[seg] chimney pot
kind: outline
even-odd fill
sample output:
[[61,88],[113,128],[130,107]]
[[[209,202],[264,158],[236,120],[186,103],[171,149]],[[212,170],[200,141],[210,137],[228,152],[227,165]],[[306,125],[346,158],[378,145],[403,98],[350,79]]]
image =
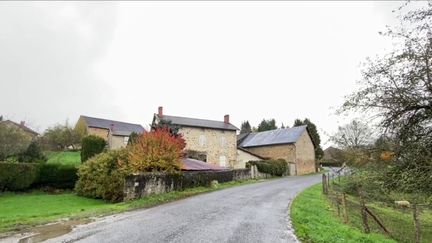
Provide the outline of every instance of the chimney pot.
[[159,117],[163,116],[163,108],[164,107],[160,106],[158,108],[158,115]]
[[229,124],[230,123],[229,120],[229,115],[225,115],[224,118],[224,123]]

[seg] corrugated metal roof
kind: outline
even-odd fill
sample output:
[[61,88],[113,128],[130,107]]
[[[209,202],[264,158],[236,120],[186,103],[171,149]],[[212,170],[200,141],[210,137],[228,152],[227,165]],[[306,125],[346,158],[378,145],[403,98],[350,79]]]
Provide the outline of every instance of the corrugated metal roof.
[[307,126],[305,125],[301,126],[290,128],[273,130],[255,133],[250,133],[247,137],[242,140],[238,147],[245,147],[243,148],[251,147],[268,145],[283,144],[295,143],[300,137],[305,130],[306,132]]
[[108,129],[112,129],[113,134],[116,135],[130,135],[130,133],[134,132],[139,133],[143,133],[145,130],[141,125],[111,120],[99,118],[90,117],[86,116],[81,116],[86,121],[87,125],[87,126],[92,127]]
[[219,166],[207,163],[202,161],[189,158],[186,158],[182,159],[183,166],[182,170],[195,171],[219,171],[226,170],[226,168]]
[[211,128],[216,129],[227,130],[231,130],[235,131],[239,129],[233,125],[229,123],[227,124],[222,121],[218,121],[202,119],[184,117],[176,116],[164,115],[160,118],[156,113],[155,116],[159,119],[168,120],[172,122],[172,124],[176,125],[194,127]]

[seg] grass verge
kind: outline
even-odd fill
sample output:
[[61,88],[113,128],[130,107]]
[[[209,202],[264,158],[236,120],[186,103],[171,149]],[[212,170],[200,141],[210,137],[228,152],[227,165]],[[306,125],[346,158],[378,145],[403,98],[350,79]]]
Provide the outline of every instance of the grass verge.
[[235,181],[219,184],[218,188],[204,187],[199,187],[187,189],[183,191],[175,191],[167,193],[155,195],[140,199],[127,202],[115,203],[108,203],[102,200],[92,199],[78,196],[71,192],[59,194],[50,194],[40,191],[35,191],[28,193],[8,193],[0,194],[0,232],[25,229],[31,226],[38,225],[66,218],[73,219],[83,219],[91,217],[108,215],[112,214],[140,208],[145,208],[207,192],[258,182],[258,180],[245,180],[243,181]]
[[303,242],[330,242],[334,243],[341,242],[395,242],[394,240],[390,239],[383,235],[371,233],[372,234],[366,234],[355,228],[344,224],[335,216],[335,212],[329,204],[328,200],[322,195],[321,188],[321,184],[317,184],[300,193],[294,200],[291,206],[291,212],[290,214],[296,236]]
[[80,151],[48,151],[44,153],[48,157],[47,163],[57,163],[69,165],[77,165],[81,164],[81,160]]

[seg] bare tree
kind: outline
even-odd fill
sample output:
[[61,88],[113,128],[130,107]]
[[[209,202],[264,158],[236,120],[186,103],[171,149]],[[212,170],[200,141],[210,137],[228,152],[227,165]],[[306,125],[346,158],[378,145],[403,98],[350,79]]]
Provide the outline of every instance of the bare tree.
[[364,148],[369,145],[370,145],[372,141],[373,133],[371,129],[367,124],[362,122],[358,120],[354,120],[349,123],[343,126],[339,126],[337,133],[332,136],[331,139],[338,147],[345,149],[349,148],[352,149]]

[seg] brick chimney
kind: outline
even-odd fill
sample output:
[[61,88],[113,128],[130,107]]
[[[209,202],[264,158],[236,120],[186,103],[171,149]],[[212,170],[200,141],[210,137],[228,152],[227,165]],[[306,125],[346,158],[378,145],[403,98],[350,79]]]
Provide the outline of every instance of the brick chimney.
[[25,121],[21,121],[20,124],[21,126],[25,126]]
[[225,115],[224,118],[224,123],[229,124],[229,115]]
[[163,116],[163,108],[164,107],[160,106],[158,108],[158,116],[161,117]]

